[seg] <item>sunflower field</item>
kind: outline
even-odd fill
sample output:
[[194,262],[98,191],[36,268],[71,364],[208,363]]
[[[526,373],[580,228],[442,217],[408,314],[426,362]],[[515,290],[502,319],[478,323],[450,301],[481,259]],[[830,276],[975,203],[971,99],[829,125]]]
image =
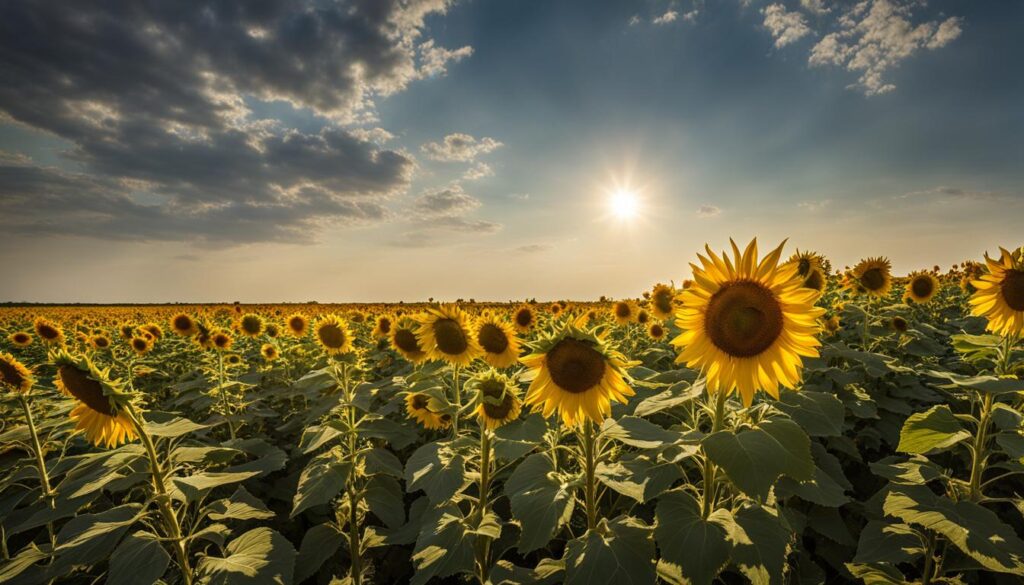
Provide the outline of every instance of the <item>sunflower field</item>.
[[657,285],[637,299],[594,302],[317,305],[6,306],[0,309],[0,458],[0,583],[337,584],[429,583],[706,584],[965,584],[1024,583],[1024,249],[1008,250],[943,271],[936,267],[896,278],[886,258],[870,258],[839,272],[814,251],[784,255],[782,245],[763,255],[753,243],[695,255],[690,281]]

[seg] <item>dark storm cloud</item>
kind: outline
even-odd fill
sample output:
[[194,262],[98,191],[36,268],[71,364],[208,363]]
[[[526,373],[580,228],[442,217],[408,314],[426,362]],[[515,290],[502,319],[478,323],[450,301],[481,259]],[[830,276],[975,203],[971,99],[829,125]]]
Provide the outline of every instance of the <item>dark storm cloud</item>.
[[[10,0],[0,6],[0,113],[19,123],[63,138],[72,145],[66,156],[85,172],[69,172],[1,158],[0,193],[7,223],[23,217],[20,229],[59,228],[62,232],[108,238],[182,239],[200,237],[209,242],[314,241],[318,230],[332,221],[369,221],[386,216],[385,199],[407,187],[416,163],[405,152],[383,149],[363,132],[346,130],[338,125],[373,118],[373,98],[400,91],[416,78],[443,73],[444,63],[465,57],[469,50],[442,51],[422,35],[424,16],[447,9],[450,0],[259,1],[125,2],[90,0],[60,2]],[[285,101],[323,117],[326,126],[316,134],[289,130],[278,121],[254,119],[245,102],[249,99]]]

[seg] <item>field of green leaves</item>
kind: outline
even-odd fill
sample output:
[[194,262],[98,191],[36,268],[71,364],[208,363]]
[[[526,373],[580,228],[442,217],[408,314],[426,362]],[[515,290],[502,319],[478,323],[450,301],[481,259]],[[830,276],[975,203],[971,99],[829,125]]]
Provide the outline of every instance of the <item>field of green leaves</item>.
[[0,465],[0,583],[225,584],[362,583],[624,584],[1024,583],[1024,346],[1024,270],[1020,250],[995,259],[895,278],[882,258],[834,275],[821,257],[805,254],[785,260],[751,250],[701,256],[692,282],[658,286],[640,298],[622,301],[497,304],[113,306],[13,307],[0,308]]

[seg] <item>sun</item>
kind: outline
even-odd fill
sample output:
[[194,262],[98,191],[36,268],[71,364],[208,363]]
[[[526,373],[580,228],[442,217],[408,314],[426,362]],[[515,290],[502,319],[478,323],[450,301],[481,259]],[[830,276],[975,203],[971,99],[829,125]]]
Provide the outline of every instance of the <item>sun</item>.
[[608,201],[609,208],[612,215],[621,220],[628,220],[633,219],[639,215],[640,209],[640,202],[639,198],[635,192],[623,189],[619,189],[611,194]]

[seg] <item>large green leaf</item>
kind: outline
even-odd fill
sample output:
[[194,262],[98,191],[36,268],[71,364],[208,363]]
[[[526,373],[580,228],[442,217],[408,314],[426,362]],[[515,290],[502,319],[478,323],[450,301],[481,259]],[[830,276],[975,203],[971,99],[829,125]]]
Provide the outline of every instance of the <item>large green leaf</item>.
[[300,583],[316,573],[327,559],[335,554],[345,538],[344,534],[332,523],[324,523],[314,526],[305,532],[296,558],[295,569],[295,582]]
[[199,501],[208,491],[220,486],[237,483],[259,475],[255,470],[245,472],[200,472],[187,477],[181,478],[176,477],[172,479],[173,484],[183,493],[189,502]]
[[778,402],[773,403],[775,407],[785,412],[811,436],[842,436],[845,411],[844,404],[832,394],[822,392],[804,391],[783,391]]
[[537,448],[543,441],[544,435],[547,430],[547,424],[544,418],[537,412],[529,416],[499,427],[494,433],[495,439],[493,443],[496,457],[503,460],[513,460],[523,456]]
[[293,518],[300,513],[310,507],[326,504],[343,490],[347,483],[351,469],[351,463],[343,459],[340,448],[335,448],[312,459],[304,469],[300,477],[297,489],[293,499],[293,508],[289,517]]
[[1024,391],[1024,380],[1013,378],[1001,378],[993,376],[968,376],[947,372],[933,370],[926,372],[930,375],[950,382],[949,387],[959,387],[968,388],[991,394],[1001,394]]
[[229,519],[238,520],[269,519],[276,515],[267,508],[263,502],[251,494],[244,487],[239,486],[230,498],[221,499],[211,503],[207,508],[209,518],[216,521]]
[[422,585],[434,578],[440,578],[473,571],[475,537],[467,529],[463,515],[457,506],[451,505],[429,511],[424,517],[421,530],[416,542],[412,558],[416,571],[411,580],[411,585]]
[[260,585],[264,584],[283,585],[290,585],[292,581],[296,552],[287,538],[267,527],[259,527],[246,532],[228,544],[225,557],[207,556],[201,558],[196,570],[204,585]]
[[792,536],[775,512],[759,505],[750,505],[740,508],[734,515],[735,522],[731,526],[730,539],[733,543],[732,562],[754,585],[773,585],[785,582],[785,563],[789,550]]
[[601,437],[617,440],[632,447],[643,448],[657,448],[674,443],[682,438],[682,434],[675,431],[670,431],[639,417],[631,416],[626,416],[619,419],[607,419],[602,426]]
[[408,459],[405,469],[405,479],[408,493],[422,489],[434,505],[444,504],[462,489],[467,480],[465,475],[465,458],[451,448],[450,444],[443,442],[433,442],[420,447]]
[[854,563],[867,564],[882,562],[896,564],[914,562],[924,554],[926,546],[920,534],[908,525],[900,523],[889,523],[881,521],[870,521],[861,531]]
[[142,510],[142,504],[126,504],[94,514],[83,514],[71,519],[61,528],[56,537],[57,565],[62,568],[85,565],[92,565],[106,558],[113,550],[132,524],[136,522]]
[[749,496],[764,500],[768,497],[771,487],[782,474],[801,481],[813,480],[815,467],[810,452],[810,441],[806,433],[791,420],[779,418],[763,421],[755,428],[737,433],[730,431],[720,431],[704,438],[702,446],[712,461],[723,469],[728,477],[738,489]]
[[900,440],[897,450],[904,453],[921,454],[936,452],[948,449],[962,441],[971,438],[971,434],[963,428],[960,422],[946,405],[937,405],[924,412],[916,413],[908,417],[904,423],[900,435]]
[[371,511],[389,527],[394,529],[402,526],[406,520],[403,498],[404,494],[400,485],[392,476],[378,475],[370,478],[366,485],[364,497]]
[[151,423],[147,422],[145,425],[146,430],[151,436],[169,438],[176,438],[195,431],[211,428],[216,425],[199,424],[187,419],[178,417],[166,422],[160,423]]
[[156,583],[163,575],[170,561],[170,557],[156,535],[148,532],[138,531],[124,539],[111,556],[107,581],[107,585],[130,585],[140,583]]
[[520,552],[524,554],[545,546],[554,535],[557,529],[567,522],[572,513],[574,504],[574,490],[555,473],[553,464],[547,455],[538,453],[527,457],[513,472],[506,482],[504,490],[510,501],[514,517],[519,521],[522,527],[522,532],[518,548]]
[[1009,525],[1005,523],[993,512],[973,502],[967,501],[954,501],[946,497],[937,495],[925,486],[908,486],[892,486],[884,502],[884,511],[886,515],[894,516],[909,524],[915,524],[940,533],[959,549],[989,570],[1024,575],[1024,543]]
[[705,389],[703,378],[698,382],[692,385],[687,382],[681,382],[674,384],[668,389],[658,394],[649,397],[639,402],[634,410],[634,415],[640,417],[646,417],[687,403],[701,396]]
[[693,585],[710,584],[728,563],[732,546],[728,539],[729,526],[732,522],[731,515],[726,509],[717,510],[706,519],[702,515],[700,503],[687,491],[675,490],[664,494],[658,500],[655,515],[657,519],[655,537],[664,560],[680,566],[682,575]]
[[601,482],[617,492],[643,503],[656,497],[670,487],[678,479],[682,478],[682,471],[677,464],[669,462],[656,462],[644,454],[633,454],[613,463],[600,462],[597,467],[596,476]]
[[601,519],[599,527],[587,531],[582,537],[571,540],[567,545],[565,555],[566,585],[587,585],[654,584],[656,580],[655,549],[651,536],[651,530],[639,520],[631,517],[620,517],[612,521]]

